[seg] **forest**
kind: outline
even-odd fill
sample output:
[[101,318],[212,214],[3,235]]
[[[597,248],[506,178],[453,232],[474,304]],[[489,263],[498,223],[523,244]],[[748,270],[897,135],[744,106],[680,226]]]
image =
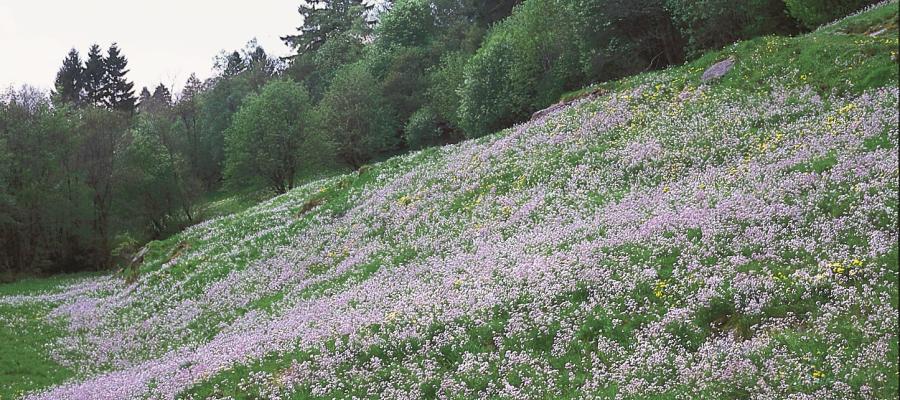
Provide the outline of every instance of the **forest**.
[[480,137],[528,120],[532,113],[555,103],[572,91],[593,84],[679,64],[743,39],[772,34],[789,35],[802,33],[874,2],[867,0],[498,0],[403,0],[373,3],[361,0],[322,0],[298,4],[298,29],[282,38],[296,53],[288,58],[273,57],[252,40],[245,48],[221,53],[215,64],[215,76],[202,81],[193,74],[177,93],[164,85],[138,90],[129,79],[127,48],[89,46],[86,55],[74,48],[64,57],[50,94],[31,87],[9,88],[0,97],[0,281],[27,276],[110,269],[123,266],[144,243],[163,238],[212,217],[206,205],[228,193],[282,194],[307,180],[359,168],[394,155]]

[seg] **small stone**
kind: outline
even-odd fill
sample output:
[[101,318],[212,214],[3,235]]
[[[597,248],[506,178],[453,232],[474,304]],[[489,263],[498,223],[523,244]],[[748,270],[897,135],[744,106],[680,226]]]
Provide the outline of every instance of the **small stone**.
[[871,33],[867,36],[874,37],[878,36],[887,31],[886,27],[877,31]]
[[549,115],[554,114],[559,111],[563,109],[568,104],[564,102],[560,102],[542,110],[536,112],[532,114],[530,120],[536,120]]
[[131,261],[131,265],[134,265],[139,264],[143,262],[145,256],[149,250],[149,248],[145,246],[136,254],[135,254]]
[[733,67],[735,63],[735,59],[731,57],[723,61],[717,63],[713,65],[704,72],[701,78],[701,82],[707,82],[718,79],[722,77],[728,73]]

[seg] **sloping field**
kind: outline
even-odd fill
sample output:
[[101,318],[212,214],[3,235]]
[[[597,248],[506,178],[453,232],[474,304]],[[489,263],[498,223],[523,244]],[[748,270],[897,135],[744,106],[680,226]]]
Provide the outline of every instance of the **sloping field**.
[[[556,112],[489,137],[394,158],[351,174],[315,182],[243,212],[198,225],[164,242],[152,243],[139,272],[46,282],[33,288],[0,288],[0,337],[22,338],[7,357],[21,369],[19,379],[4,370],[0,392],[34,399],[367,398],[793,398],[798,399],[895,398],[898,393],[898,149],[897,2],[892,2],[800,38],[766,37],[738,44],[684,66],[608,84]],[[733,55],[736,68],[718,82],[700,84],[703,69]]]

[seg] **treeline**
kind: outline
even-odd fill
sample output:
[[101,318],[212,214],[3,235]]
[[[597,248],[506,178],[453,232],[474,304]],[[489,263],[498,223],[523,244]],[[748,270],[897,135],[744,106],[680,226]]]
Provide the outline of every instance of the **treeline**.
[[873,2],[865,0],[495,0],[401,0],[374,4],[363,0],[320,0],[299,5],[303,26],[283,38],[297,53],[288,59],[273,58],[252,41],[245,49],[222,54],[216,61],[216,75],[202,82],[193,74],[179,94],[161,84],[136,96],[123,53],[115,44],[104,52],[98,45],[90,47],[85,60],[74,48],[65,58],[50,95],[27,87],[6,93],[0,100],[0,275],[67,272],[111,267],[145,241],[166,236],[204,218],[197,206],[212,192],[257,186],[279,194],[293,188],[301,179],[342,165],[353,169],[390,154],[482,136],[524,120],[535,111],[556,102],[562,93],[590,84],[680,63],[706,50],[755,36],[774,33],[790,34],[815,27]]

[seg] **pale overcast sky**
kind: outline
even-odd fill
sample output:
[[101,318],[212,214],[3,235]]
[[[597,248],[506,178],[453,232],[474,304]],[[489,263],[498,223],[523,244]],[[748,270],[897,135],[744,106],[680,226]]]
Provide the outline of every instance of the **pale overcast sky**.
[[283,35],[293,33],[301,21],[297,10],[300,0],[0,0],[0,93],[11,85],[17,87],[25,83],[47,90],[51,89],[55,75],[68,51],[74,46],[84,59],[91,44],[98,43],[104,50],[116,41],[129,62],[129,78],[135,82],[136,92],[143,86],[152,87],[161,82],[169,86],[173,83],[179,90],[192,71],[202,79],[210,76],[214,58],[220,51],[240,49],[254,37],[271,55],[286,56],[290,51],[278,38]]

